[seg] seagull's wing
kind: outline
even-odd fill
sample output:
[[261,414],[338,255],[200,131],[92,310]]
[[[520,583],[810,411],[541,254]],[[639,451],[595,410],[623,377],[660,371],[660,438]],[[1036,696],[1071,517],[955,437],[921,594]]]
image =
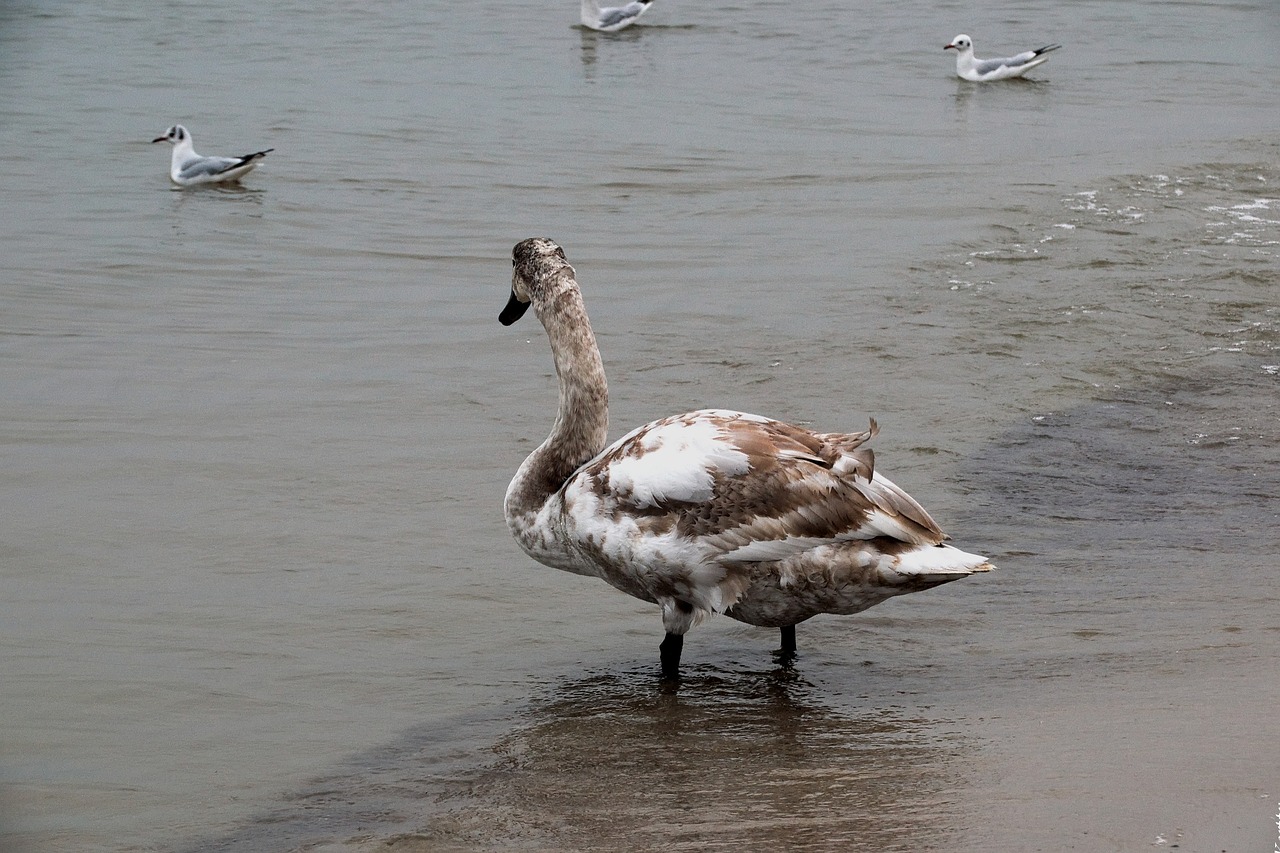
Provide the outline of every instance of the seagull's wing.
[[240,158],[217,157],[197,157],[183,163],[178,173],[178,177],[183,180],[190,180],[202,177],[219,175],[243,163]]
[[1038,58],[1043,54],[1061,47],[1061,45],[1053,44],[1034,50],[1026,51],[1011,57],[995,60],[984,60],[980,62],[980,67],[985,66],[989,63],[997,63],[996,67],[1003,65],[1012,68],[1020,67]]
[[600,14],[599,23],[600,28],[607,29],[619,27],[633,20],[645,11],[652,0],[634,0],[624,6],[620,7],[602,9]]
[[265,155],[275,149],[272,148],[235,158],[217,158],[227,161],[227,165],[216,172],[216,174],[220,174],[228,172],[267,156]]
[[1030,64],[1040,64],[1047,59],[1040,54],[1053,47],[1034,51],[1027,51],[1010,57],[990,59],[977,59],[974,68],[977,74],[984,76],[992,74],[1004,69],[1014,71]]

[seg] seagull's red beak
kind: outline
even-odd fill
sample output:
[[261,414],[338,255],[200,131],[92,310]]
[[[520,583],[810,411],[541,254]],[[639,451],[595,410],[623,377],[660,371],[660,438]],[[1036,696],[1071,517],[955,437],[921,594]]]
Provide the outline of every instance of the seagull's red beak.
[[152,144],[164,141],[168,141],[168,136],[162,136],[156,138],[152,140]]
[[958,47],[954,44],[949,44],[943,47],[944,50],[949,49],[958,49]]

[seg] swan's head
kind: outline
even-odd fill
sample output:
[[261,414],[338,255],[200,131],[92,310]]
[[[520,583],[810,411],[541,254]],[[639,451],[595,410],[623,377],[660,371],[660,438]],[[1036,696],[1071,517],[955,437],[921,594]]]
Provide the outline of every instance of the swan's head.
[[190,134],[184,126],[180,125],[173,125],[162,135],[152,140],[152,143],[164,142],[168,142],[176,146],[185,141],[190,141]]
[[960,34],[955,36],[952,42],[945,46],[943,50],[950,49],[955,49],[962,54],[972,50],[972,42],[970,37],[965,34]]
[[557,273],[567,269],[571,279],[573,275],[572,267],[568,263],[563,249],[553,241],[545,238],[531,238],[518,243],[513,250],[513,268],[511,297],[498,318],[503,325],[511,325],[521,317],[535,298],[549,289],[550,282],[559,280]]

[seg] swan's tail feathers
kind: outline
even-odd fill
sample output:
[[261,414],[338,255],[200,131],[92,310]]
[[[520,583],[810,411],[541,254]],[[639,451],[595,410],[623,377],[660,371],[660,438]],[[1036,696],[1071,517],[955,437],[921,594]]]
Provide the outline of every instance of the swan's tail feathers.
[[968,553],[949,545],[940,544],[935,546],[919,548],[906,552],[899,557],[894,569],[897,574],[925,584],[939,584],[966,577],[975,573],[991,571],[996,567],[983,556]]
[[857,433],[818,433],[817,437],[838,451],[844,453],[849,453],[874,438],[879,433],[879,425],[872,417],[867,430]]

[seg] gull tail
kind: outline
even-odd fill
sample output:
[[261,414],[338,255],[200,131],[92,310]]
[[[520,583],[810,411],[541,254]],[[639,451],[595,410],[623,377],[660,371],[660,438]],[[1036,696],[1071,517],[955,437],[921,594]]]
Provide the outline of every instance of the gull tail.
[[241,156],[237,161],[220,170],[217,174],[223,174],[243,167],[265,157],[269,152],[274,151],[274,147],[257,152]]

